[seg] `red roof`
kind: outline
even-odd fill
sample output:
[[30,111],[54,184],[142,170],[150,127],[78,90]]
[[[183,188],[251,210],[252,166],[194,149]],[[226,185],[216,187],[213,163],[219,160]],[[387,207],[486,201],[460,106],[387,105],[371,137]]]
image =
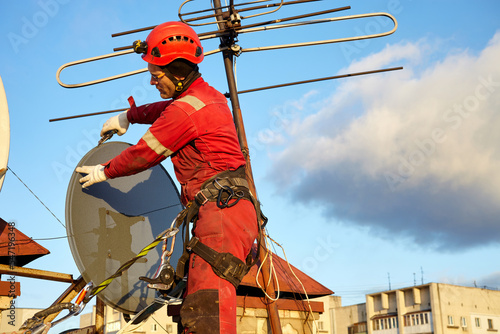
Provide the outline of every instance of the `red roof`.
[[15,225],[11,225],[2,219],[0,217],[0,264],[19,266],[23,266],[36,259],[37,258],[50,253],[49,251],[15,228]]
[[[272,254],[272,262],[278,279],[280,295],[291,296],[295,298],[305,298],[304,288],[309,298],[312,298],[324,296],[333,294],[334,292],[329,289],[301,271],[292,265],[287,263],[285,260],[273,253]],[[243,279],[239,288],[238,289],[238,296],[247,293],[248,288],[255,288],[260,289],[256,282],[255,278],[259,269],[261,263],[259,260],[256,265],[254,265]],[[262,287],[264,287],[262,280],[262,273],[259,273],[259,282]]]

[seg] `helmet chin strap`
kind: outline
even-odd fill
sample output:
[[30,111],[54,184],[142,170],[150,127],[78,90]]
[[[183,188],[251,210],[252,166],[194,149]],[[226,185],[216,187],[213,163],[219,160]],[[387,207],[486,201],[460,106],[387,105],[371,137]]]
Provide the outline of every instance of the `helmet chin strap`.
[[175,87],[175,91],[172,97],[174,99],[181,95],[195,80],[201,76],[201,75],[198,71],[198,66],[196,66],[184,79],[180,80],[175,77],[166,67],[163,67],[162,69],[166,76],[171,80]]

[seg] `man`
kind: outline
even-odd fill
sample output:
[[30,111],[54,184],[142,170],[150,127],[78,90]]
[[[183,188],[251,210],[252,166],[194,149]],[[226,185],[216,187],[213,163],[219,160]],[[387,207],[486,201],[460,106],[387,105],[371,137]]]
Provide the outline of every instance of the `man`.
[[258,232],[256,211],[244,177],[245,160],[240,149],[232,116],[225,97],[202,79],[197,66],[203,59],[203,50],[197,34],[187,25],[177,22],[166,22],[153,29],[144,42],[135,41],[134,48],[148,64],[148,69],[151,75],[151,85],[155,85],[164,101],[137,107],[130,98],[131,109],[111,118],[104,124],[101,135],[114,129],[120,136],[126,132],[130,123],[153,124],[137,144],[130,147],[116,157],[102,165],[78,167],[75,171],[86,175],[79,180],[84,188],[107,179],[134,174],[158,164],[168,157],[172,159],[177,179],[181,185],[181,201],[185,206],[199,208],[192,233],[207,252],[198,252],[196,246],[190,255],[187,287],[181,311],[181,321],[186,333],[236,333],[236,286],[242,278],[226,277],[220,272],[227,272],[226,267],[211,267],[203,254],[215,255],[229,253],[235,257],[228,256],[231,269],[239,267],[250,251]]

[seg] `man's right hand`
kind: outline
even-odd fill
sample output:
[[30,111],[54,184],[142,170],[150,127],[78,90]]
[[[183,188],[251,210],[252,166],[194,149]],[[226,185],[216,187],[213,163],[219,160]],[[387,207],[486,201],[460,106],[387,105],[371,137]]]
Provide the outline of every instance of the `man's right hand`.
[[102,128],[100,135],[103,136],[106,132],[116,130],[118,135],[123,135],[128,129],[130,123],[129,122],[127,116],[127,110],[117,115],[112,117],[106,121]]

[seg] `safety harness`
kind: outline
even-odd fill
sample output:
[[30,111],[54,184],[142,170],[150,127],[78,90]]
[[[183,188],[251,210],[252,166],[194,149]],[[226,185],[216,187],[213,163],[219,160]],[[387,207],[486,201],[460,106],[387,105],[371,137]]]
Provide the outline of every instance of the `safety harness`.
[[[158,268],[156,277],[152,280],[142,276],[140,279],[149,282],[148,286],[163,292],[168,292],[167,300],[180,293],[185,286],[184,276],[187,272],[190,253],[196,254],[210,264],[215,274],[238,287],[241,281],[258,259],[258,254],[253,260],[252,253],[248,254],[245,263],[230,253],[220,253],[199,241],[197,237],[189,238],[188,226],[192,221],[195,225],[200,208],[208,202],[215,202],[218,207],[222,209],[234,206],[242,199],[251,201],[255,208],[257,216],[258,231],[258,241],[260,242],[262,230],[267,223],[267,219],[260,210],[260,204],[251,193],[245,175],[245,167],[241,167],[234,171],[225,171],[218,174],[203,183],[201,189],[178,215],[170,228],[161,233],[154,241],[142,249],[136,256],[125,263],[111,276],[96,286],[90,281],[79,295],[75,304],[70,303],[56,304],[36,314],[30,319],[26,320],[20,329],[24,329],[26,334],[40,334],[44,331],[71,316],[79,314],[90,300],[107,287],[114,279],[118,277],[138,260],[146,255],[160,243],[164,242],[162,258],[162,265]],[[174,279],[173,270],[168,261],[173,251],[175,236],[181,227],[185,230],[184,251],[177,264],[177,268]],[[64,317],[52,323],[44,323],[44,318],[51,314],[59,312],[64,309],[68,309],[70,313]],[[149,315],[150,308],[148,306],[144,311],[146,315],[138,314],[134,320],[138,322]],[[173,238],[169,252],[166,246],[168,238]],[[171,292],[167,291],[175,282],[175,287]],[[152,305],[153,308],[158,307],[157,303]]]
[[187,268],[190,254],[194,253],[210,264],[215,274],[231,283],[237,288],[243,278],[248,272],[255,262],[250,252],[247,257],[245,263],[231,253],[220,253],[208,246],[203,244],[197,237],[189,238],[189,233],[188,226],[192,221],[195,225],[200,208],[208,202],[216,202],[217,207],[222,209],[236,205],[242,199],[248,200],[252,202],[256,210],[258,227],[259,232],[258,236],[259,240],[261,236],[261,230],[260,221],[267,222],[267,218],[261,213],[260,204],[252,194],[249,189],[248,182],[245,177],[245,170],[243,166],[234,171],[225,171],[218,174],[203,183],[201,189],[187,205],[185,209],[179,214],[178,219],[183,219],[181,223],[185,229],[184,252],[178,261],[176,271],[176,279],[182,279],[187,272]]

